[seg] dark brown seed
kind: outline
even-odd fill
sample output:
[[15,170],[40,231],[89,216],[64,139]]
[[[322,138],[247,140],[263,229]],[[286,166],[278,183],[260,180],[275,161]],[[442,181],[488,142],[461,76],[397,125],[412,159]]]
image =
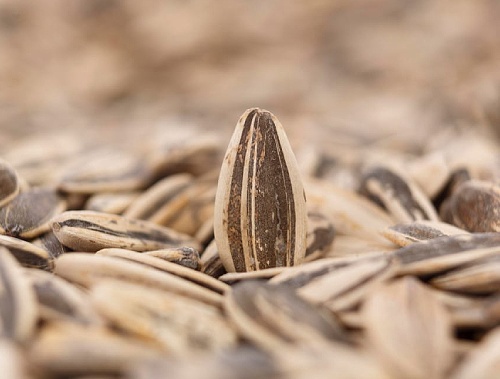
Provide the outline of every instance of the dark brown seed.
[[500,187],[494,183],[472,180],[464,183],[458,187],[450,199],[446,209],[448,213],[442,216],[450,222],[458,226],[471,232],[500,232]]
[[215,203],[214,230],[220,257],[228,272],[242,272],[282,266],[292,266],[303,262],[306,249],[306,211],[305,196],[296,161],[282,126],[270,112],[256,108],[247,110],[240,119],[228,147],[221,169]]

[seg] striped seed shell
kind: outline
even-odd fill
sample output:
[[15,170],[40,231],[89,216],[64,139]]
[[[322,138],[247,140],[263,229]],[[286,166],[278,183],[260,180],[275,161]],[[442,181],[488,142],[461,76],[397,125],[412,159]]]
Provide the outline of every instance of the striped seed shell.
[[474,234],[438,237],[430,240],[418,242],[399,249],[392,254],[398,263],[398,274],[428,275],[444,271],[468,262],[484,257],[500,255],[500,233],[473,233]]
[[60,320],[72,321],[86,325],[104,325],[103,320],[94,308],[87,294],[77,287],[57,276],[37,269],[26,269],[23,274],[30,280],[37,298],[40,312],[41,318],[45,320],[62,321]]
[[410,222],[416,220],[432,220],[437,221],[438,217],[433,205],[423,192],[409,179],[403,177],[391,169],[384,167],[376,167],[368,171],[363,177],[359,191],[363,195],[370,199],[382,207],[388,210],[393,217],[400,222]]
[[171,293],[167,296],[161,291],[135,284],[123,283],[109,280],[101,282],[92,288],[91,295],[94,303],[101,313],[109,320],[120,328],[143,338],[154,341],[171,353],[181,356],[196,353],[202,351],[213,351],[232,347],[236,341],[236,333],[226,321],[219,308],[191,299]]
[[6,206],[0,209],[0,233],[16,237],[27,238],[34,238],[50,229],[49,221],[56,215],[62,212],[66,209],[66,202],[58,195],[54,189],[48,188],[34,188],[19,194]]
[[1,235],[0,236],[0,247],[2,246],[8,249],[12,255],[16,258],[21,265],[25,267],[35,267],[51,271],[53,267],[53,258],[48,251],[34,244],[17,238]]
[[[91,287],[104,279],[116,279],[132,283],[140,284],[145,286],[163,290],[168,293],[173,292],[188,297],[216,305],[220,304],[222,300],[222,296],[212,290],[168,272],[136,262],[131,261],[121,258],[99,255],[94,255],[82,253],[72,253],[59,256],[55,263],[55,274],[67,280],[85,287]],[[163,264],[170,262],[159,261]],[[178,268],[183,267],[173,264]],[[224,285],[221,281],[220,286]],[[152,259],[158,258],[148,257]]]
[[30,347],[28,354],[30,362],[49,377],[76,377],[85,375],[112,374],[123,374],[136,364],[140,362],[160,357],[160,351],[151,344],[120,335],[102,327],[96,326],[83,326],[79,324],[60,322],[50,323],[43,328],[38,338]]
[[297,296],[292,289],[281,286],[274,286],[258,281],[249,280],[235,284],[226,297],[225,308],[229,317],[243,336],[254,342],[257,346],[274,353],[285,347],[290,343],[300,345],[320,347],[329,341],[337,341],[347,342],[348,340],[340,324],[334,315],[319,307],[314,306]]
[[179,247],[177,248],[173,248],[157,250],[145,252],[143,254],[154,257],[159,258],[163,260],[181,265],[194,270],[200,270],[201,266],[200,257],[198,251],[190,247]]
[[447,221],[471,232],[500,232],[500,186],[493,183],[475,180],[471,180],[464,183],[458,187],[449,200],[447,204],[449,213],[443,215]]
[[95,211],[116,214],[120,214],[140,195],[136,192],[121,192],[111,193],[104,192],[106,193],[99,193],[95,194],[88,199],[85,205],[85,209]]
[[154,250],[173,247],[187,246],[199,249],[198,243],[193,238],[165,227],[160,226],[146,221],[125,218],[121,216],[89,211],[68,211],[59,215],[52,220],[52,228],[56,236],[62,244],[67,246],[76,251],[94,252],[104,248],[123,248],[138,251]]
[[228,272],[240,272],[280,266],[292,266],[303,262],[306,249],[306,224],[307,220],[305,196],[296,161],[282,125],[270,112],[254,108],[246,111],[239,120],[228,147],[221,169],[215,201],[214,230],[220,257]]
[[448,312],[438,299],[434,293],[414,278],[406,277],[393,283],[381,287],[367,299],[363,306],[362,313],[368,341],[374,352],[385,364],[397,378],[410,378],[414,379],[443,378],[453,361],[453,346],[451,322]]
[[382,231],[382,235],[392,242],[401,247],[409,245],[415,242],[423,241],[439,237],[464,234],[468,234],[470,233],[447,223],[436,221],[421,220],[408,223],[394,225]]
[[0,247],[0,340],[3,338],[11,339],[19,342],[23,342],[30,338],[34,331],[38,316],[35,294],[27,278],[23,276],[22,269],[7,249]]
[[0,159],[0,207],[2,207],[8,203],[18,195],[19,191],[19,182],[17,174],[15,170],[6,162]]

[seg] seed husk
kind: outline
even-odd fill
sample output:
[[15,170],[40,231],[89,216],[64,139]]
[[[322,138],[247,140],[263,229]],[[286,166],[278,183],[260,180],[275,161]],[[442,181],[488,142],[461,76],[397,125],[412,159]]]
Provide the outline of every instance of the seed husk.
[[407,246],[415,242],[423,241],[439,237],[464,234],[469,234],[469,232],[444,222],[422,220],[409,223],[394,225],[382,231],[382,235],[392,242],[401,247]]
[[177,248],[173,248],[144,252],[144,254],[165,260],[166,261],[178,264],[182,266],[196,270],[201,270],[201,264],[200,257],[198,251],[190,247],[179,247]]
[[140,362],[161,357],[161,352],[151,344],[146,342],[119,335],[101,327],[95,326],[82,326],[78,324],[61,322],[50,323],[42,329],[40,335],[30,347],[29,354],[30,360],[40,372],[55,377],[104,374],[112,374],[117,375],[126,373],[129,369]]
[[[116,279],[132,283],[136,283],[170,292],[176,293],[212,304],[219,305],[222,300],[222,296],[214,291],[173,274],[150,267],[137,262],[128,261],[122,258],[113,257],[80,253],[72,253],[59,256],[55,263],[55,274],[67,280],[89,288],[96,284],[103,279]],[[162,264],[170,263],[158,259]],[[179,268],[183,267],[173,264],[171,264]]]
[[306,185],[310,211],[318,211],[330,216],[330,220],[333,224],[337,236],[343,235],[354,236],[384,243],[388,242],[380,235],[380,231],[394,224],[395,223],[391,216],[384,210],[374,204],[364,197],[356,193],[335,186],[329,183],[315,180],[307,180]]
[[494,293],[498,290],[500,283],[500,254],[498,255],[476,260],[464,265],[466,267],[459,267],[442,275],[432,279],[429,283],[437,288],[448,291],[452,291],[471,294],[489,294]]
[[183,189],[187,187],[193,180],[193,176],[185,173],[181,173],[179,174],[171,175],[159,181],[150,187],[135,199],[130,205],[124,213],[124,217],[148,220],[156,214],[163,205],[167,203]]
[[18,195],[19,191],[19,182],[17,174],[13,167],[12,167],[6,162],[0,159],[0,208],[4,206],[14,199]]
[[163,291],[127,283],[119,283],[109,280],[101,282],[92,288],[91,295],[94,303],[100,312],[120,328],[143,338],[156,342],[170,353],[181,356],[188,354],[225,349],[234,345],[236,341],[236,333],[225,321],[219,308],[186,297],[173,294],[166,296]]
[[500,234],[496,233],[474,233],[467,235],[462,235],[438,237],[427,241],[423,241],[415,243],[400,249],[393,253],[393,257],[399,262],[398,271],[399,274],[428,275],[444,271],[479,258],[496,255],[500,254]]
[[500,232],[500,186],[493,183],[475,180],[471,180],[464,183],[457,188],[449,200],[447,205],[449,213],[443,215],[447,221],[471,232]]
[[151,222],[168,227],[193,236],[206,221],[213,218],[214,213],[213,211],[216,187],[217,173],[212,171],[192,181],[187,185],[180,189],[177,194],[155,212],[149,219]]
[[395,377],[416,378],[443,378],[453,361],[453,348],[451,321],[445,308],[432,292],[414,278],[406,277],[395,282],[381,287],[368,298],[363,306],[362,313],[365,320],[366,336],[375,353],[391,371]]
[[409,178],[404,178],[393,170],[385,167],[376,167],[367,172],[362,179],[359,192],[390,212],[395,219],[403,223],[418,220],[429,220],[438,221],[438,216],[432,204],[419,188]]
[[99,193],[92,196],[88,199],[85,205],[85,209],[88,210],[107,213],[116,214],[122,214],[129,206],[139,196],[139,192],[124,192],[122,193]]
[[72,251],[71,249],[64,245],[58,240],[56,236],[52,230],[50,230],[40,236],[36,239],[32,241],[33,245],[41,248],[47,251],[51,259],[55,259],[60,255]]
[[121,258],[133,261],[177,276],[203,286],[221,294],[228,290],[228,286],[206,274],[164,260],[160,258],[143,253],[139,253],[123,249],[104,249],[95,253],[98,255]]
[[201,268],[201,272],[213,277],[217,278],[227,273],[227,272],[219,256],[219,255],[215,241],[214,239],[207,247],[204,251],[201,257],[201,262],[202,266]]
[[254,108],[246,111],[239,120],[230,142],[221,168],[215,201],[214,232],[220,258],[228,272],[237,272],[252,271],[267,268],[300,264],[304,259],[306,248],[306,207],[305,196],[296,161],[282,125],[270,112]]
[[21,267],[7,249],[0,247],[0,339],[5,338],[20,342],[24,342],[31,338],[34,332],[38,315],[35,296],[28,280],[23,276]]
[[225,308],[229,317],[244,337],[252,341],[258,346],[271,352],[276,352],[286,347],[290,343],[308,346],[323,345],[330,340],[347,342],[347,338],[339,322],[332,314],[313,306],[296,295],[294,291],[288,288],[266,284],[259,281],[253,281],[249,280],[235,284],[226,297]]
[[453,379],[485,378],[495,378],[498,374],[498,368],[500,364],[500,327],[497,327],[486,336],[477,347],[476,347],[461,360],[456,371],[451,377]]
[[50,229],[50,220],[56,215],[62,212],[66,209],[66,202],[58,195],[54,189],[48,188],[34,188],[21,193],[7,205],[0,209],[0,233],[15,237],[28,238],[34,238]]
[[2,369],[2,377],[10,379],[24,379],[29,378],[28,373],[28,366],[22,351],[14,342],[4,339],[0,339],[0,366]]
[[270,268],[257,271],[243,272],[240,273],[236,272],[232,273],[228,273],[221,275],[218,279],[223,282],[231,285],[241,281],[250,280],[267,280],[285,271],[287,269],[283,267],[273,267],[275,268]]
[[331,248],[335,237],[335,231],[333,225],[327,216],[317,211],[308,213],[308,222],[307,224],[308,230],[306,238],[307,246],[305,256],[305,262],[314,260],[324,256]]
[[29,242],[17,238],[1,235],[0,236],[0,245],[8,249],[13,256],[17,259],[19,263],[25,267],[34,267],[44,269],[49,271],[53,269],[53,258],[48,251]]
[[76,251],[94,252],[106,248],[122,248],[137,251],[144,251],[183,246],[187,246],[199,249],[199,245],[193,238],[165,227],[141,220],[129,219],[121,216],[89,211],[67,211],[54,218],[52,222],[52,229],[61,243]]
[[142,188],[151,180],[152,173],[150,168],[143,159],[121,150],[113,150],[108,148],[104,150],[95,150],[87,154],[84,154],[67,167],[62,179],[59,184],[59,189],[65,192],[74,193],[91,194],[99,192],[130,191]]

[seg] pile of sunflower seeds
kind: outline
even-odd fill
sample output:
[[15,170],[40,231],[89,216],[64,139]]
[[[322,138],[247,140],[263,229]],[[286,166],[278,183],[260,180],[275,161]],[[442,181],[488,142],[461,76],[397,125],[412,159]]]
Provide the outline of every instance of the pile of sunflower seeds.
[[40,138],[11,145],[0,161],[0,363],[3,378],[25,379],[298,378],[423,378],[497,378],[500,362],[500,187],[498,183],[498,152],[493,150],[492,161],[457,165],[444,149],[409,157],[395,152],[367,151],[342,161],[325,151],[305,149],[295,155],[280,122],[268,111],[251,108],[241,116],[229,145],[215,137],[189,133],[152,137],[150,142],[127,149],[87,144],[71,135],[50,147]]

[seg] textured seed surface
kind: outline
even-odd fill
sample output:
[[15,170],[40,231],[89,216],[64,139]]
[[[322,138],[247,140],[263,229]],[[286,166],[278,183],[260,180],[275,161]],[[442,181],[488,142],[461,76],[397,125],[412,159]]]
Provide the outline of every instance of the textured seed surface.
[[35,237],[49,230],[50,226],[49,222],[51,218],[65,210],[66,205],[63,199],[58,195],[54,189],[44,188],[36,188],[20,194],[6,206],[0,209],[0,233],[16,237],[29,238]]
[[216,197],[215,206],[214,231],[221,260],[228,271],[250,271],[279,266],[291,266],[300,263],[304,258],[306,247],[306,213],[305,196],[296,161],[281,124],[271,113],[258,109],[249,109],[241,117],[228,147],[221,170]]
[[17,259],[20,264],[26,267],[35,267],[47,270],[52,270],[53,266],[53,258],[48,251],[29,242],[17,238],[0,235],[0,246],[7,248],[12,255]]
[[10,202],[19,192],[19,183],[17,175],[15,171],[6,161],[0,160],[0,207],[1,207]]
[[0,248],[0,337],[14,340],[20,342],[24,342],[30,338],[35,330],[37,318],[37,310],[35,296],[28,280],[23,276],[21,267],[10,253],[4,248]]
[[126,218],[116,215],[90,211],[67,211],[52,219],[52,229],[61,243],[75,250],[93,252],[105,248],[123,248],[138,251],[153,250],[172,247],[184,246],[198,247],[198,243],[188,236],[179,232],[144,221]]

